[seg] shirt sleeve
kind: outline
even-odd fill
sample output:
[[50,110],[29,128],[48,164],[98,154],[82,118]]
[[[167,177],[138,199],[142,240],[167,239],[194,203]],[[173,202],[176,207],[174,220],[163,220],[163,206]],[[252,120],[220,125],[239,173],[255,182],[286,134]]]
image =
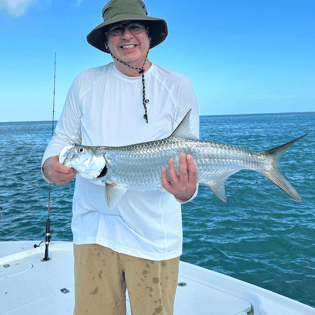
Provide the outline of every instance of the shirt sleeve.
[[[79,89],[80,85],[80,81],[78,76],[73,82],[68,92],[63,110],[59,119],[52,138],[48,144],[44,153],[42,160],[42,167],[46,160],[50,157],[55,156],[60,154],[63,148],[71,143],[75,143],[80,144],[82,139],[81,132],[81,123],[80,104]],[[42,168],[42,175],[45,180],[49,182],[45,176]]]
[[[177,114],[175,120],[175,129],[182,120],[190,108],[192,110],[190,116],[190,125],[192,133],[199,139],[199,106],[196,94],[192,84],[190,80],[186,77],[184,77],[179,89],[178,107]],[[177,201],[182,204],[186,203],[192,200],[197,196],[199,184],[197,184],[195,193],[189,200],[185,201],[180,200],[176,198]]]

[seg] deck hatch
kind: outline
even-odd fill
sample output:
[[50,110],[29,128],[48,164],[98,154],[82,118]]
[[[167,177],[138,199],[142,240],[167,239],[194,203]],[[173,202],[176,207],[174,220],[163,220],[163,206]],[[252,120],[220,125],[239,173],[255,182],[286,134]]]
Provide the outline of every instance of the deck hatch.
[[26,262],[16,262],[18,263],[10,264],[5,264],[0,267],[0,281],[4,279],[12,277],[24,273],[33,268],[33,264]]

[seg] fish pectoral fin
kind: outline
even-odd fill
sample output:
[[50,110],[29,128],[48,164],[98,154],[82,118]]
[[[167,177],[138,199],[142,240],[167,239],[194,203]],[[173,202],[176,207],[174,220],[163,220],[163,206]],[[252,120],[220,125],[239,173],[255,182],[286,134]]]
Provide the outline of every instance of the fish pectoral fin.
[[109,208],[113,208],[117,203],[123,196],[126,192],[127,190],[124,186],[114,183],[105,183],[105,199],[107,204]]
[[212,181],[208,183],[205,184],[212,190],[212,191],[216,196],[224,202],[227,202],[226,187],[226,178],[223,180],[216,181]]

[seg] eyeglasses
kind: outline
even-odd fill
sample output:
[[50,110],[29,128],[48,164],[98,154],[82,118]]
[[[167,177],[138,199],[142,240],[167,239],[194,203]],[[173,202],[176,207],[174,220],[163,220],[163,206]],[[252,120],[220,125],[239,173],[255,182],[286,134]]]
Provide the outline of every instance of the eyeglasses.
[[122,35],[125,31],[126,27],[132,34],[139,34],[144,31],[145,26],[142,24],[134,22],[127,24],[118,24],[109,29],[108,33],[113,36],[118,36]]

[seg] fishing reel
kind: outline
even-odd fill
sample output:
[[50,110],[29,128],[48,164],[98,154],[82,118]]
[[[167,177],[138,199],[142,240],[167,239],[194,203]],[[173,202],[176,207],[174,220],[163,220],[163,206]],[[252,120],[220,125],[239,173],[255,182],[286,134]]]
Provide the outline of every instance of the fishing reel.
[[49,255],[49,244],[51,239],[52,233],[51,235],[50,225],[50,221],[49,217],[46,221],[46,232],[45,241],[42,241],[37,245],[38,244],[34,244],[34,248],[38,248],[44,242],[45,242],[45,255],[43,259],[43,261],[47,261],[50,260]]

